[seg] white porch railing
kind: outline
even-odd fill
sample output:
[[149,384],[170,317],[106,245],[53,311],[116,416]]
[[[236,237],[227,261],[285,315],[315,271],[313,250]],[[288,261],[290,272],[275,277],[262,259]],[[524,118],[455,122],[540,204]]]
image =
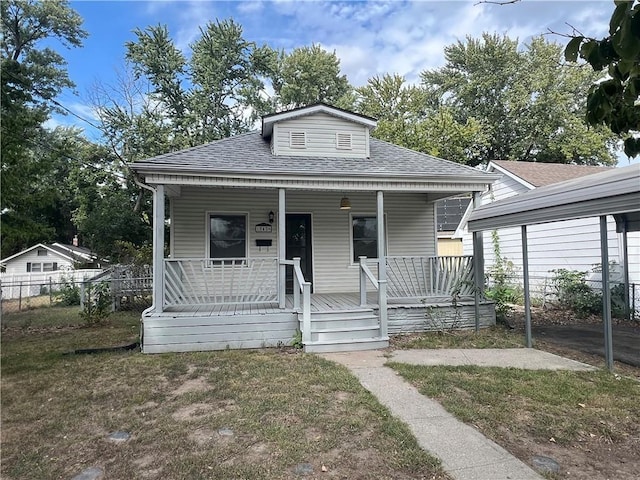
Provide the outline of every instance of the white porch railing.
[[[388,256],[386,261],[387,269],[387,294],[389,299],[430,297],[437,296],[449,296],[455,293],[461,296],[473,295],[473,267],[472,256],[432,257],[415,256]],[[378,284],[373,274],[366,263],[367,259],[363,256],[360,260],[360,296],[362,305],[366,304],[366,284],[367,278],[378,289]]]
[[[305,280],[300,264],[300,258],[295,258],[292,260],[281,260],[280,265],[293,265],[293,295],[294,309],[302,313],[302,341],[305,345],[311,341],[311,283]],[[302,295],[302,306],[301,303],[301,293]]]
[[244,304],[255,304],[274,303],[278,301],[278,258],[236,258],[214,259],[193,258],[164,260],[164,307],[171,307],[189,305]]

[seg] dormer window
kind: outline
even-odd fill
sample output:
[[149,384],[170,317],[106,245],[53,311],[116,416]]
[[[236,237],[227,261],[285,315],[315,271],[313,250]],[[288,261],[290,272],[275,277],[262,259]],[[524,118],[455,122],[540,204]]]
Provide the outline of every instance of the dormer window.
[[302,149],[306,148],[306,132],[302,131],[290,131],[290,148],[298,148]]
[[352,150],[352,133],[338,132],[336,134],[336,148],[342,150]]

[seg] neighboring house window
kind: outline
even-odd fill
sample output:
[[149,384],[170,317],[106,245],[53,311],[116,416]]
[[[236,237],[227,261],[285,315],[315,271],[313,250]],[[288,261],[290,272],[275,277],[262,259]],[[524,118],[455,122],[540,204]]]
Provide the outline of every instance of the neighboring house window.
[[209,227],[210,247],[209,254],[210,258],[245,258],[247,253],[247,216],[243,214],[211,214],[209,217]]
[[57,262],[46,262],[42,263],[38,262],[28,262],[26,266],[26,271],[31,273],[42,272],[52,272],[58,270],[58,266]]
[[37,249],[37,256],[47,256],[48,253],[46,249]]
[[343,150],[352,150],[352,133],[336,132],[336,148]]
[[377,220],[376,216],[359,216],[353,215],[352,220],[353,262],[359,262],[359,257],[364,256],[371,258],[378,258],[377,237]]
[[306,148],[306,133],[299,131],[290,131],[290,148]]

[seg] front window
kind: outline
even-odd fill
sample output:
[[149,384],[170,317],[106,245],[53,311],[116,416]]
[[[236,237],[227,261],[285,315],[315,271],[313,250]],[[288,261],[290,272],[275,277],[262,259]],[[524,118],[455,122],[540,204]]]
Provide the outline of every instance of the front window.
[[378,258],[377,235],[377,220],[376,216],[353,216],[352,218],[353,257],[354,264],[359,262],[359,256],[365,256],[368,258]]
[[211,258],[245,258],[247,250],[247,219],[246,215],[226,214],[211,214],[209,218],[209,225],[210,247],[209,254]]

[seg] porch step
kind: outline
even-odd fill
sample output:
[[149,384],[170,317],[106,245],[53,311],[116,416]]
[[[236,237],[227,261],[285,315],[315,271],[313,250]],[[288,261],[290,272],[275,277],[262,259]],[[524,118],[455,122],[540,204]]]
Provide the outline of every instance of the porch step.
[[335,340],[331,341],[312,341],[304,346],[304,351],[308,353],[318,353],[339,352],[352,351],[371,350],[385,348],[389,346],[389,337],[378,337],[374,339]]
[[352,327],[365,327],[378,326],[378,319],[371,309],[367,312],[358,312],[358,314],[351,314],[347,315],[341,314],[330,315],[324,314],[319,318],[314,314],[311,315],[312,330],[338,329]]
[[373,309],[366,307],[357,308],[340,310],[336,310],[317,312],[311,312],[312,321],[328,320],[345,319],[355,319],[359,318],[363,316],[369,316],[373,314]]
[[314,328],[314,324],[312,323],[311,335],[312,341],[331,341],[354,340],[378,338],[379,328],[376,320],[376,325],[362,326],[350,326],[339,328],[330,328],[320,329]]

